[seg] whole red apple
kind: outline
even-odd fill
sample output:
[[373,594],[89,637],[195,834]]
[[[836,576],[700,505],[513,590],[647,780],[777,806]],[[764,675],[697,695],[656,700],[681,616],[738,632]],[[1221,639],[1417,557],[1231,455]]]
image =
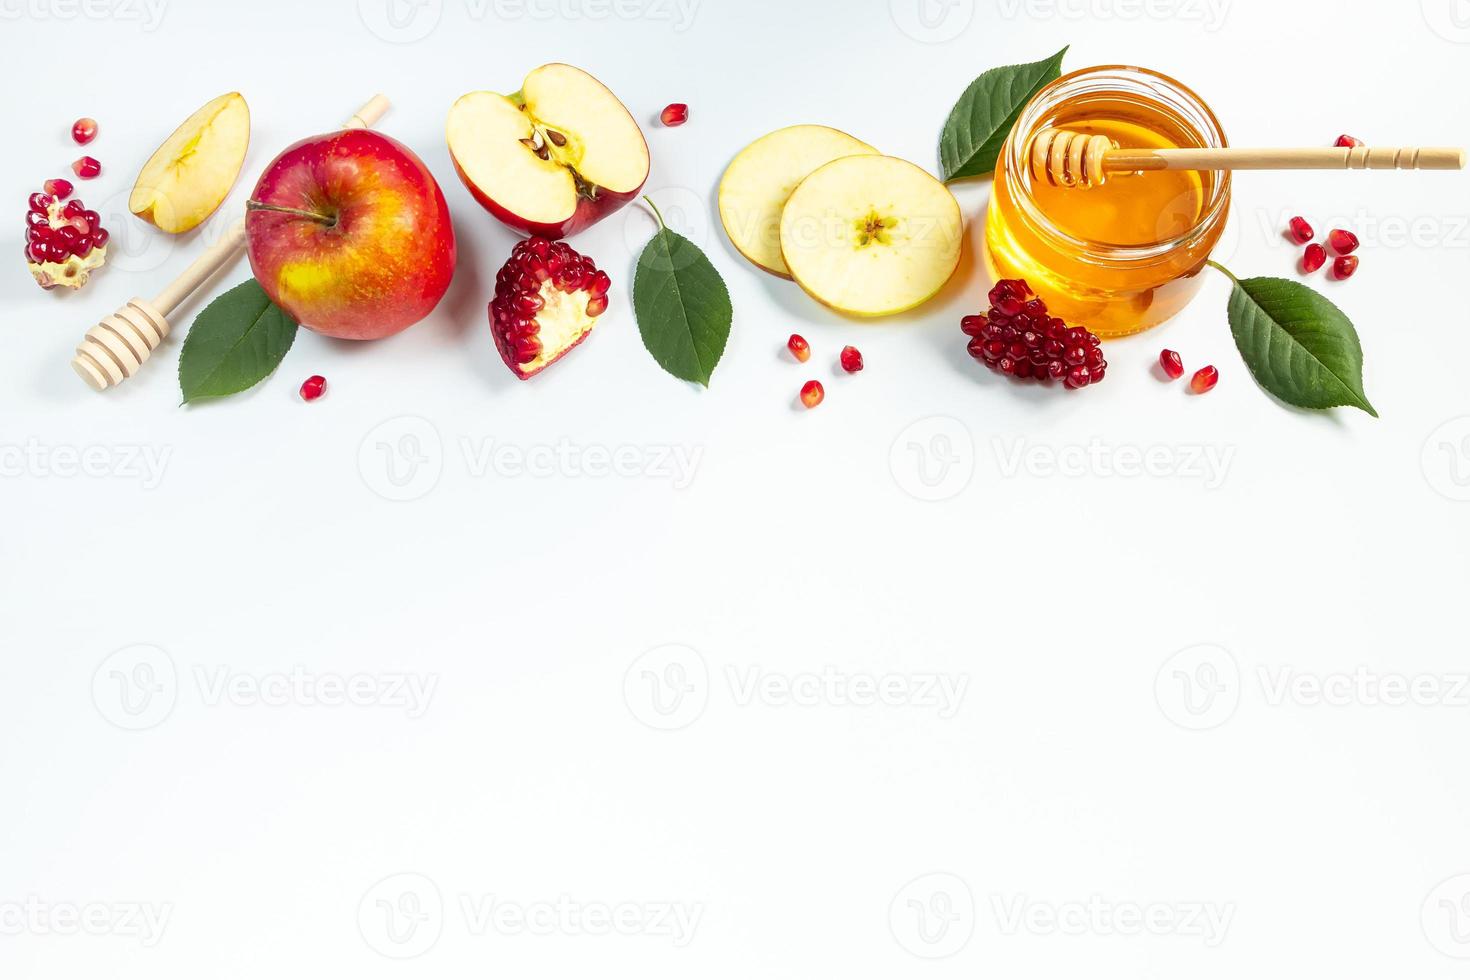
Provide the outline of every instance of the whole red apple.
[[650,172],[648,146],[636,121],[617,97],[592,75],[566,64],[547,64],[528,74],[521,90],[509,96],[483,91],[464,95],[452,106],[447,125],[447,143],[456,171],[474,198],[495,217],[518,231],[550,239],[566,238],[615,212],[637,196]]
[[406,146],[376,131],[355,129],[305,139],[284,150],[265,170],[247,206],[248,251],[253,273],[271,300],[304,326],[322,334],[340,339],[371,340],[393,335],[426,317],[446,293],[456,266],[456,244],[445,197],[426,165]]

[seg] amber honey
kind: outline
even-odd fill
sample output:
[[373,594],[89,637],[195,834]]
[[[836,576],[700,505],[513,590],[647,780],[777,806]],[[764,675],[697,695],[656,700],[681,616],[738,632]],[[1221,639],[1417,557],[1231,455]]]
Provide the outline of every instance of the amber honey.
[[1169,319],[1187,305],[1202,283],[1201,273],[1229,215],[1229,175],[1222,172],[1166,171],[1110,176],[1100,187],[1056,187],[1042,174],[1032,174],[1027,151],[1033,134],[1050,127],[1111,137],[1122,148],[1224,147],[1226,140],[1213,114],[1192,92],[1166,76],[1132,67],[1109,66],[1074,72],[1043,89],[1024,110],[1000,156],[986,226],[987,260],[994,278],[1024,278],[1055,314],[1107,338],[1141,331]]

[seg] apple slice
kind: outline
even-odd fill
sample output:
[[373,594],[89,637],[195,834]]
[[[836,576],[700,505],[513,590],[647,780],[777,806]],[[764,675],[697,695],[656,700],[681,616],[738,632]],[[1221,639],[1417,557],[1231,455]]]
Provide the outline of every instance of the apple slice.
[[817,300],[841,312],[868,317],[889,315],[912,309],[933,297],[955,273],[960,257],[963,223],[959,204],[946,186],[916,165],[891,157],[866,155],[841,158],[816,170],[795,189],[783,210],[780,230],[782,255],[795,281]]
[[763,270],[788,279],[792,278],[781,254],[780,223],[783,208],[796,187],[816,169],[838,158],[854,155],[879,153],[875,148],[839,130],[817,125],[797,125],[778,130],[752,142],[733,159],[721,181],[718,196],[720,218],[733,245],[744,257]]
[[237,91],[215,98],[190,116],[152,155],[142,169],[129,198],[129,211],[166,232],[177,234],[196,228],[220,206],[239,176],[250,141],[250,115],[246,101]]
[[523,232],[552,239],[564,238],[597,222],[635,198],[649,175],[650,159],[647,144],[636,121],[614,94],[589,74],[566,64],[547,64],[529,73],[520,91],[509,96],[484,91],[465,94],[451,107],[447,127],[448,150],[460,177],[477,201],[498,219]]

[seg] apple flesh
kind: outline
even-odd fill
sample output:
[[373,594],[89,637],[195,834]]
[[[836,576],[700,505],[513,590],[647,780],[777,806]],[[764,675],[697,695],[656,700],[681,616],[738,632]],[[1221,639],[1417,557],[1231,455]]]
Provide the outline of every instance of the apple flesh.
[[249,109],[243,97],[237,91],[216,98],[189,116],[150,157],[140,172],[129,199],[129,211],[167,233],[179,234],[194,229],[216,211],[238,179],[249,143],[251,128]]
[[726,170],[719,187],[718,200],[721,222],[734,247],[748,260],[765,271],[788,279],[792,278],[781,253],[780,226],[782,212],[793,191],[812,172],[831,161],[853,155],[876,155],[878,150],[841,131],[818,125],[797,125],[775,131],[753,142],[737,155]]
[[372,130],[356,129],[305,139],[284,150],[267,168],[247,205],[248,252],[253,271],[269,298],[304,326],[327,336],[355,340],[377,339],[397,333],[427,316],[446,293],[456,266],[456,243],[446,201],[431,172],[409,148]]
[[891,315],[919,306],[935,295],[954,274],[960,259],[963,222],[959,204],[946,186],[913,163],[886,156],[849,156],[824,165],[805,179],[790,196],[781,216],[782,255],[796,282],[814,298],[840,312],[867,317]]
[[458,174],[474,198],[498,219],[523,233],[553,239],[568,237],[606,217],[636,197],[649,175],[650,160],[646,141],[634,118],[612,92],[586,72],[566,64],[549,64],[531,71],[519,92],[509,96],[484,91],[470,93],[458,99],[450,111],[447,127],[448,148]]

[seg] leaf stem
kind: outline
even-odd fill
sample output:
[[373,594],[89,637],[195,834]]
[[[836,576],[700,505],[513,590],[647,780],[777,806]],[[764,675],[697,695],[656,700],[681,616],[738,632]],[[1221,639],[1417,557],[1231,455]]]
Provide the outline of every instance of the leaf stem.
[[660,211],[648,195],[643,195],[642,198],[653,211],[660,225],[660,230],[666,230],[666,225]]
[[1208,259],[1206,263],[1210,266],[1221,272],[1231,279],[1234,284],[1239,285],[1240,281],[1230,270],[1221,264],[1216,262],[1212,259]]

